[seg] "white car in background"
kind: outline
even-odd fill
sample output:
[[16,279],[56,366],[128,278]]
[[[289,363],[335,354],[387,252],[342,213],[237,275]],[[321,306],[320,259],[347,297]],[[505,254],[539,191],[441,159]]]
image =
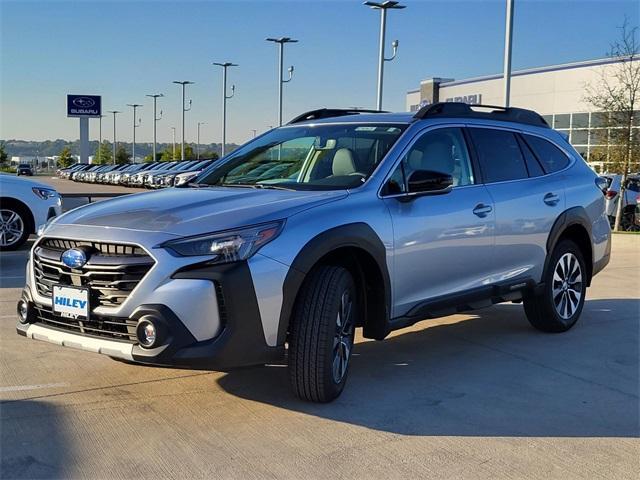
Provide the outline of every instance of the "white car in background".
[[15,250],[26,242],[30,234],[35,233],[37,229],[51,219],[61,214],[61,198],[56,190],[47,185],[26,179],[0,173],[0,251]]

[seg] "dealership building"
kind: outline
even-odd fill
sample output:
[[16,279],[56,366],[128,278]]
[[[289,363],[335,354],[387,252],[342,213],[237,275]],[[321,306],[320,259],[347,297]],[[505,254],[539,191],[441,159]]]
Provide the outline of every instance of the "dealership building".
[[[607,113],[598,112],[585,101],[585,90],[589,85],[596,86],[601,83],[602,75],[611,75],[626,59],[609,58],[521,70],[512,72],[510,102],[512,106],[535,110],[543,116],[550,126],[567,135],[571,143],[582,156],[599,172],[606,171],[609,133],[607,127]],[[407,92],[406,101],[406,109],[413,112],[425,105],[437,102],[463,102],[471,104],[502,105],[504,85],[502,74],[458,80],[447,78],[431,78],[421,81],[419,88]],[[635,116],[635,134],[640,136],[640,111]]]

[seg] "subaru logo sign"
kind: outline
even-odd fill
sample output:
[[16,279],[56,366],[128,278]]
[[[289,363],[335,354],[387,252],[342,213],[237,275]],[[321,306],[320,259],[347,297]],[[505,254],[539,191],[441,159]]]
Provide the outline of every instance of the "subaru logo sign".
[[69,94],[67,97],[67,116],[70,117],[80,117],[78,118],[87,117],[87,118],[94,117],[99,117],[101,114],[101,97],[97,95],[75,95]]
[[74,268],[75,269],[80,268],[85,265],[87,261],[87,257],[85,253],[79,249],[73,248],[65,251],[62,255],[61,260],[63,264],[70,268]]
[[76,107],[83,108],[89,108],[94,106],[95,105],[95,101],[88,97],[75,97],[72,102]]

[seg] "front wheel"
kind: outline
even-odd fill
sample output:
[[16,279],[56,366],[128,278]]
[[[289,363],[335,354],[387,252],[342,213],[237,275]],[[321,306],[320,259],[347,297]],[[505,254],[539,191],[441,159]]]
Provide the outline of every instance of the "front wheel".
[[12,205],[2,205],[0,208],[0,251],[8,251],[17,249],[27,241],[29,234],[27,226],[27,216],[23,208],[19,208]]
[[354,335],[358,309],[355,284],[349,271],[344,268],[336,266],[320,266],[313,271],[303,285],[292,315],[289,339],[289,371],[292,388],[295,394],[302,399],[315,402],[329,402],[339,396],[345,386],[354,339]]
[[581,251],[575,243],[569,240],[562,240],[553,251],[545,277],[543,291],[537,295],[524,298],[524,307],[527,318],[534,327],[542,331],[555,333],[568,331],[577,321],[583,308],[586,294],[586,271],[584,259]]

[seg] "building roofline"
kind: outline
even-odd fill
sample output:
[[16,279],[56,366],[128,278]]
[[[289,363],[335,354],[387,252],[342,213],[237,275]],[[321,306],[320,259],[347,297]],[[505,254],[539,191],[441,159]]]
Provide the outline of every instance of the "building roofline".
[[[629,57],[609,57],[599,59],[567,63],[519,70],[512,72],[512,77],[557,71],[570,69],[592,67],[618,63],[629,61]],[[451,81],[440,84],[440,87],[445,87],[475,83],[483,81],[499,79],[503,78],[503,73]]]

